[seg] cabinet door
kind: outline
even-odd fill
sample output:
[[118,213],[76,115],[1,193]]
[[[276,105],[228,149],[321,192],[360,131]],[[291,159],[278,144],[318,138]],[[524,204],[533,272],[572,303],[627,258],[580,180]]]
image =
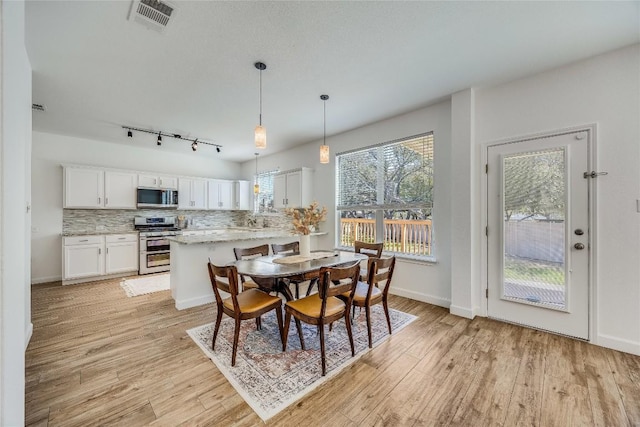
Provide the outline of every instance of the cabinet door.
[[159,187],[159,180],[157,176],[153,175],[145,175],[139,174],[138,177],[138,186],[142,187],[151,188],[155,188]]
[[64,189],[64,208],[102,208],[104,204],[104,172],[100,170],[79,168],[74,168],[66,167],[64,171],[65,188]]
[[251,183],[248,181],[235,181],[234,184],[234,209],[239,210],[251,210],[251,202],[253,194],[252,192]]
[[281,208],[286,207],[287,187],[286,178],[286,174],[274,176],[273,184],[274,204],[274,208]]
[[219,209],[229,210],[234,208],[233,205],[233,181],[219,181],[218,190],[218,195]]
[[106,274],[111,274],[138,270],[139,255],[137,242],[125,242],[123,243],[108,243],[106,246],[105,269]]
[[302,175],[300,171],[296,171],[287,174],[286,181],[286,203],[287,207],[292,208],[297,208],[302,206]]
[[160,176],[158,179],[158,185],[160,188],[167,189],[174,189],[174,190],[178,189],[178,178],[176,177],[164,176]]
[[110,209],[136,209],[136,191],[138,184],[138,176],[134,173],[119,172],[105,171],[105,200],[104,207]]
[[208,180],[208,209],[219,209],[220,204],[219,197],[219,185],[217,180]]
[[104,243],[99,244],[64,246],[64,279],[72,279],[104,275],[104,270],[103,260],[104,258],[103,251]]
[[193,202],[192,207],[194,209],[207,209],[207,190],[208,188],[206,180],[192,180],[191,191],[191,198]]
[[191,186],[192,181],[189,179],[180,178],[178,182],[179,186],[178,187],[178,209],[192,209]]

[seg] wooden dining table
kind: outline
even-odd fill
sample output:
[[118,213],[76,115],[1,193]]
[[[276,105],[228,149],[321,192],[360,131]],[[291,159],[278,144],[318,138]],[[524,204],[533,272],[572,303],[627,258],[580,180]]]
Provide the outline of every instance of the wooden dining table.
[[293,295],[285,279],[301,281],[318,279],[321,267],[333,267],[350,265],[368,259],[367,255],[347,251],[329,250],[317,250],[311,252],[311,258],[303,257],[297,254],[271,255],[236,261],[229,264],[235,266],[239,274],[251,277],[263,290],[271,292],[275,291],[283,294],[288,301],[294,300]]

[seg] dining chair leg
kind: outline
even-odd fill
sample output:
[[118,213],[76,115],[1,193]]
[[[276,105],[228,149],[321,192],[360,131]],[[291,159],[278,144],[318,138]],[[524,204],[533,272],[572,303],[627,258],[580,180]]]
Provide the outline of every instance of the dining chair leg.
[[354,343],[352,332],[351,323],[349,319],[349,311],[348,307],[346,311],[345,309],[345,322],[348,335],[350,342],[352,357],[355,356],[355,352]]
[[388,302],[386,298],[384,298],[383,301],[383,306],[386,317],[389,333],[390,334],[392,334],[392,330],[391,326],[390,317],[389,311]]
[[283,346],[283,352],[285,351],[284,342],[283,329],[283,325],[282,312],[280,307],[277,307],[275,311],[276,311],[276,315],[280,334],[281,342]]
[[291,317],[290,313],[285,311],[285,315],[284,328],[282,332],[282,336],[283,352],[286,351],[286,347],[288,339],[288,334]]
[[295,283],[296,293],[296,299],[299,299],[299,283],[297,282]]
[[295,319],[296,325],[302,350],[305,350],[304,340],[303,333],[300,320],[296,318]]
[[319,327],[319,334],[321,350],[322,375],[323,376],[325,376],[326,372],[326,358],[325,351],[324,330],[324,324],[320,324]]
[[241,319],[238,317],[236,317],[235,320],[234,340],[233,340],[232,361],[232,367],[235,366],[237,350],[240,329],[241,323]]
[[306,296],[309,296],[314,285],[316,284],[317,280],[318,279],[311,279],[308,286],[306,293]]
[[368,334],[368,342],[369,348],[372,348],[372,339],[371,318],[371,309],[369,305],[368,304],[365,308],[366,312],[366,318]]
[[216,350],[215,349],[215,344],[216,340],[219,330],[223,313],[221,308],[219,306],[217,313],[216,322],[214,330],[213,338],[212,343],[212,351]]
[[256,330],[260,331],[261,329],[261,317],[257,317],[255,320],[256,324]]

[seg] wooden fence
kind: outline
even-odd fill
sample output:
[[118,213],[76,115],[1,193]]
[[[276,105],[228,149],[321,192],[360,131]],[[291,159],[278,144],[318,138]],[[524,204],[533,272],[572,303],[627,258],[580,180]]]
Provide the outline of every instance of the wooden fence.
[[[413,254],[418,255],[431,255],[432,241],[432,224],[431,220],[384,220],[384,250],[388,251]],[[375,219],[350,218],[340,218],[340,246],[353,246],[355,240],[374,243],[376,241],[375,230]]]

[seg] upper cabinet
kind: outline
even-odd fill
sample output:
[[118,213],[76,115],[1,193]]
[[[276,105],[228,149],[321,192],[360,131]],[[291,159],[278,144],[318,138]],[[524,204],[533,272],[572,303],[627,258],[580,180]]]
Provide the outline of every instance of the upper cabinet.
[[277,174],[274,178],[274,208],[296,208],[306,206],[310,204],[312,200],[312,170],[308,168],[299,169],[288,171]]
[[64,167],[64,208],[105,209],[136,209],[137,174],[126,172],[106,171],[99,169],[72,167]]
[[208,209],[229,210],[234,209],[233,198],[233,181],[221,180],[208,180]]
[[203,210],[207,209],[207,180],[203,179],[187,178],[179,178],[178,183],[178,209],[194,209]]
[[253,190],[250,181],[241,180],[233,182],[234,198],[234,210],[252,210],[252,202]]
[[138,174],[138,187],[155,188],[169,189],[178,190],[178,178],[171,176],[167,176],[143,174]]

